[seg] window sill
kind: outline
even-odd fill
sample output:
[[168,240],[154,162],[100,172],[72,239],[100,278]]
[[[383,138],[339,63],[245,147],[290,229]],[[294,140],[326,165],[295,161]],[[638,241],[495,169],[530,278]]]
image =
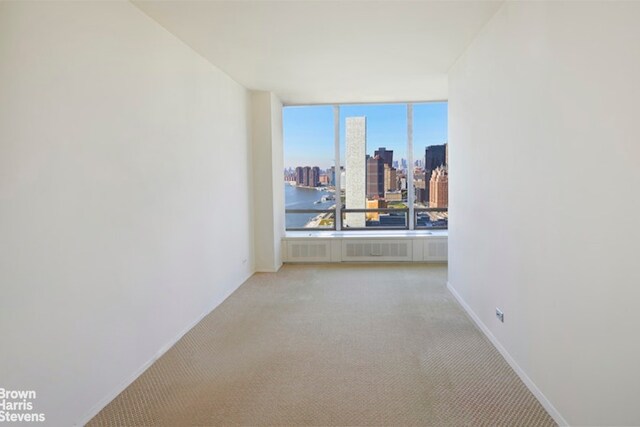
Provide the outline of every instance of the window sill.
[[339,239],[348,239],[352,238],[357,239],[404,238],[409,239],[419,237],[448,237],[448,230],[382,230],[376,231],[372,230],[361,231],[345,231],[323,230],[311,230],[307,231],[287,231],[283,239],[295,239],[302,238],[306,239],[313,238],[330,239],[334,238]]

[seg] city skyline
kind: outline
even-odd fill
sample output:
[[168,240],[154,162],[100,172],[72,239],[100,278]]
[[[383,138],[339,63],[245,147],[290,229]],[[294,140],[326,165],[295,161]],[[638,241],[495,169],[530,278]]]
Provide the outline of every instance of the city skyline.
[[[447,104],[443,103],[417,104],[411,115],[407,104],[376,105],[355,105],[339,106],[339,129],[335,129],[335,108],[331,106],[298,107],[299,117],[288,115],[284,116],[285,134],[285,163],[284,178],[288,188],[292,186],[302,192],[287,190],[285,204],[309,203],[306,191],[311,190],[333,193],[329,196],[320,195],[311,201],[314,206],[333,201],[339,202],[346,211],[340,222],[344,228],[361,229],[372,227],[407,227],[409,220],[407,212],[409,203],[418,208],[448,208],[448,177]],[[441,227],[447,224],[447,213],[421,211],[414,216],[416,227]],[[335,213],[325,212],[308,216],[306,222],[296,224],[305,228],[335,225]],[[336,188],[336,163],[333,159],[336,149],[340,149],[340,189]],[[408,130],[412,118],[413,140],[412,151],[408,151]],[[339,131],[339,146],[336,146],[335,131]],[[368,212],[356,212],[362,209],[374,209]],[[302,132],[299,126],[307,126]],[[323,145],[315,142],[322,139]],[[305,157],[298,157],[301,151]],[[389,209],[383,212],[375,209]],[[292,133],[300,138],[292,138]]]
[[[335,164],[334,131],[334,114],[332,105],[321,106],[285,107],[283,112],[284,158],[285,169],[303,165],[318,166],[324,171]],[[373,156],[375,148],[382,147],[393,150],[395,159],[408,159],[407,150],[407,104],[364,104],[362,105],[340,105],[340,138],[341,166],[345,165],[346,158],[345,125],[347,117],[360,116],[367,116],[367,154]],[[440,145],[448,142],[447,102],[443,102],[413,103],[414,161],[424,160],[425,147],[433,145]]]

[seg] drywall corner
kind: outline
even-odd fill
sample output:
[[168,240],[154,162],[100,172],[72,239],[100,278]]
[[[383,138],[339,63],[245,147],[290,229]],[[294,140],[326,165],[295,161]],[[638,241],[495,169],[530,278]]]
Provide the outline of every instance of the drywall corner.
[[284,191],[282,175],[283,167],[282,103],[273,93],[264,91],[251,91],[251,106],[252,116],[251,120],[253,180],[253,209],[255,270],[259,272],[268,272],[277,271],[282,264],[281,245],[281,240],[284,235]]

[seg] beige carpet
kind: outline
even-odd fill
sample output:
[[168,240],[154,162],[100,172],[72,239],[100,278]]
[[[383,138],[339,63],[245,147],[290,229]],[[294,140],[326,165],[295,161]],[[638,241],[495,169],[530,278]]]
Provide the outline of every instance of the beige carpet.
[[411,264],[381,265],[287,265],[277,274],[257,274],[201,322],[91,421],[89,425],[320,425],[343,426],[370,425],[474,425],[535,426],[555,425],[553,421],[491,344],[475,326],[446,289],[446,267]]

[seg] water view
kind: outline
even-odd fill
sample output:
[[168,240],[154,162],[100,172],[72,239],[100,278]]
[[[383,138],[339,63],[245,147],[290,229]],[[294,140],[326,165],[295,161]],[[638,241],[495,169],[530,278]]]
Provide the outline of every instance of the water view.
[[[286,209],[329,209],[335,204],[335,200],[329,200],[322,202],[323,197],[332,196],[333,192],[323,191],[319,191],[315,189],[293,186],[285,183],[285,203]],[[286,228],[302,228],[319,214],[309,213],[311,214],[286,214]]]

